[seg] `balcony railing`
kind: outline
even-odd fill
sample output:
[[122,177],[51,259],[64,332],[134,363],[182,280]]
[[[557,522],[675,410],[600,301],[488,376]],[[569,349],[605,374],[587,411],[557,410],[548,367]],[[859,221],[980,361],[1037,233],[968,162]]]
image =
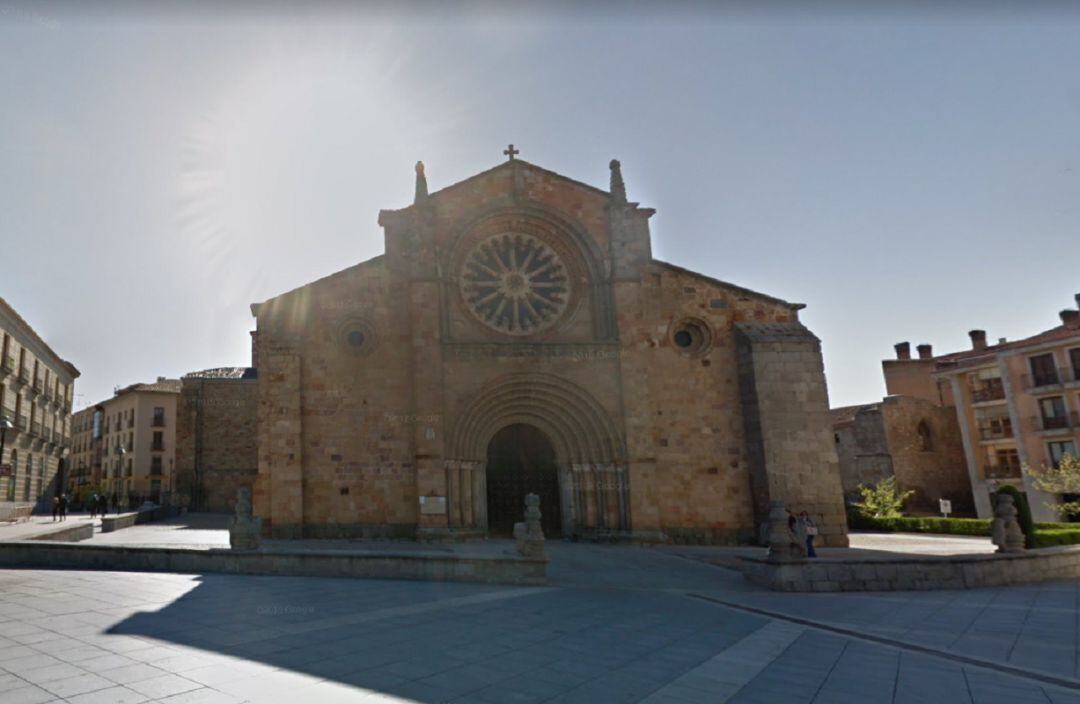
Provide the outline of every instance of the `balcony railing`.
[[6,374],[14,371],[16,366],[14,357],[8,356],[2,356],[0,359],[0,371]]
[[1059,385],[1080,381],[1080,370],[1073,369],[1068,367],[1063,367],[1052,370],[1048,370],[1038,374],[1028,374],[1023,377],[1024,388],[1029,390],[1043,388],[1061,386]]
[[40,377],[35,377],[33,381],[32,386],[35,391],[42,392],[42,381]]
[[159,443],[152,443],[151,448],[152,451],[159,452],[164,451],[165,447],[164,443],[163,442]]
[[1031,425],[1034,430],[1039,431],[1045,431],[1075,429],[1080,429],[1080,415],[1076,412],[1069,412],[1063,415],[1046,417],[1042,416],[1033,416],[1031,419]]
[[20,382],[26,383],[29,381],[30,377],[28,370],[24,367],[20,367],[18,374],[18,378]]
[[984,466],[984,476],[989,479],[1017,478],[1022,476],[1021,467],[1019,463],[1005,463],[996,465],[988,465]]
[[14,420],[14,424],[17,429],[25,431],[27,426],[27,418],[25,414],[17,414]]
[[1005,399],[1005,392],[1002,384],[999,383],[982,386],[974,387],[971,390],[972,403],[978,403],[994,401],[1000,401]]
[[165,427],[165,421],[164,417],[154,417],[151,424],[152,427]]
[[1014,434],[1010,422],[995,426],[979,426],[979,433],[980,439],[985,441],[1007,439],[1013,438]]
[[31,424],[30,432],[32,435],[40,437],[42,432],[42,427],[40,421],[33,421]]

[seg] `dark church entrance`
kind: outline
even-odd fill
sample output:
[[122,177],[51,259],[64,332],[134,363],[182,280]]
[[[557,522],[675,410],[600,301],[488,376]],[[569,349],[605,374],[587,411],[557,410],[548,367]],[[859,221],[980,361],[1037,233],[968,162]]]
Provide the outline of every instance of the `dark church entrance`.
[[486,478],[489,533],[494,536],[508,537],[512,535],[514,522],[524,521],[524,500],[527,493],[537,493],[540,498],[541,522],[546,537],[553,537],[561,535],[560,496],[555,451],[547,437],[532,425],[514,424],[501,429],[492,439],[487,450]]

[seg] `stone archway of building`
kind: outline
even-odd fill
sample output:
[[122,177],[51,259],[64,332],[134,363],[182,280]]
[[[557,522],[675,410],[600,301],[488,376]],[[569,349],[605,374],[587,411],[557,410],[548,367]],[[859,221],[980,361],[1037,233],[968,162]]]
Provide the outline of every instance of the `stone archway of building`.
[[541,522],[545,535],[551,537],[561,535],[561,492],[559,482],[559,474],[554,447],[545,434],[534,426],[523,423],[516,423],[504,427],[496,433],[488,445],[485,469],[486,479],[486,503],[489,534],[504,537],[512,536],[514,522],[523,521],[524,500],[527,494],[534,493],[540,497]]
[[[623,440],[604,408],[586,391],[572,382],[553,374],[532,372],[510,374],[494,380],[470,399],[456,416],[447,439],[446,471],[448,522],[452,531],[484,531],[489,530],[487,472],[488,450],[497,434],[508,425],[527,425],[540,432],[554,451],[559,495],[558,512],[561,536],[616,536],[628,534],[631,530],[630,493]],[[522,504],[517,521],[523,520],[524,508]]]

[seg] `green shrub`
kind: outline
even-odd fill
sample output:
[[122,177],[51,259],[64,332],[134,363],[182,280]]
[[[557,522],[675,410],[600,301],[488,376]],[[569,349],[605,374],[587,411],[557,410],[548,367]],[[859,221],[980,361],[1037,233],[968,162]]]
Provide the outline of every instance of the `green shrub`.
[[918,517],[874,518],[856,516],[850,525],[854,529],[871,530],[885,532],[937,533],[942,534],[984,536],[990,536],[990,519]]
[[1033,538],[1035,531],[1035,526],[1026,494],[1015,487],[1010,485],[1002,485],[997,489],[997,494],[1007,494],[1013,497],[1015,506],[1017,510],[1017,520],[1021,530],[1025,537],[1025,543],[1026,547],[1030,548],[1034,547]]
[[1039,548],[1055,546],[1076,544],[1080,543],[1080,527],[1076,527],[1069,529],[1036,529],[1032,541],[1032,547]]
[[869,486],[860,484],[857,488],[861,500],[853,504],[859,516],[870,518],[888,518],[901,517],[904,501],[916,493],[912,490],[900,492],[897,487],[895,477],[889,477],[880,480],[875,484]]

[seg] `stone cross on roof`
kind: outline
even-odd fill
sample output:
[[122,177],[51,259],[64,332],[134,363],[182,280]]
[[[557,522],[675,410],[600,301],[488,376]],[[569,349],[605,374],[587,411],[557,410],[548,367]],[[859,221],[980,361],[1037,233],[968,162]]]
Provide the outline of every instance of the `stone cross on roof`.
[[503,151],[503,154],[508,156],[508,161],[513,161],[515,156],[521,152],[515,149],[513,144],[511,143],[506,150]]

